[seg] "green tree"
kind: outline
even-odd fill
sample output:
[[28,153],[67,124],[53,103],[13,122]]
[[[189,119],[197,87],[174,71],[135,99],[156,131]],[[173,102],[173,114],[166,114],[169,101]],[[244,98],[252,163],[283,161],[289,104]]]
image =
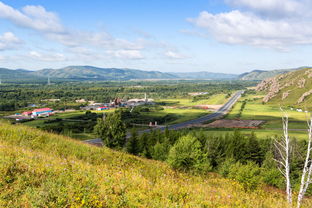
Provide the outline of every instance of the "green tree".
[[126,151],[129,153],[136,155],[138,154],[140,150],[139,149],[139,141],[138,137],[137,132],[134,128],[131,133],[131,137],[128,140],[126,146]]
[[105,146],[112,148],[121,148],[125,145],[126,139],[126,128],[124,123],[122,122],[121,118],[121,114],[118,110],[114,113],[108,114],[105,119],[98,119],[97,122],[96,126],[94,128],[95,133],[102,139]]
[[201,144],[197,138],[190,135],[188,135],[180,138],[174,146],[170,149],[167,161],[173,168],[183,170],[193,170],[201,172],[212,170],[206,156],[203,152],[201,148]]
[[231,166],[228,176],[229,178],[234,179],[242,184],[245,190],[255,190],[262,182],[263,181],[261,175],[260,177],[261,169],[258,165],[253,162],[248,161],[246,165],[244,165],[239,162],[238,162]]
[[170,150],[170,143],[167,141],[166,141],[162,143],[157,143],[153,148],[152,157],[153,159],[158,160],[165,161],[167,159],[169,150]]

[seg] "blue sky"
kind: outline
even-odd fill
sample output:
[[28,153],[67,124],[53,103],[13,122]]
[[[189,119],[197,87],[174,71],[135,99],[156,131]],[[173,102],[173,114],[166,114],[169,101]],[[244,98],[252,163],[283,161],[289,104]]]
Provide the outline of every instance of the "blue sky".
[[62,1],[54,0],[17,0],[15,1],[0,1],[0,67],[15,68],[24,68],[34,70],[45,68],[57,68],[69,65],[91,65],[103,67],[133,68],[147,70],[156,70],[166,72],[182,72],[205,71],[231,73],[240,73],[256,69],[276,69],[312,65],[310,56],[312,47],[312,17],[309,12],[312,7],[312,3],[308,0],[194,0],[190,1],[170,0],[116,0],[112,1],[102,0],[85,1],[71,0]]

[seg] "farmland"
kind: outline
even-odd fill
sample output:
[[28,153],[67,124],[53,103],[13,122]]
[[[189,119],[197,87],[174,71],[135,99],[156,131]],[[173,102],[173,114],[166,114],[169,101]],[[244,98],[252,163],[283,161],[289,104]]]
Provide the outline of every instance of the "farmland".
[[[259,138],[263,138],[275,136],[281,136],[282,132],[282,117],[285,111],[289,118],[289,122],[290,136],[295,137],[301,139],[307,139],[307,125],[306,121],[307,117],[307,114],[303,112],[297,112],[296,109],[291,110],[289,106],[282,107],[284,112],[281,111],[280,106],[273,104],[263,104],[261,99],[265,96],[264,94],[252,92],[243,97],[238,101],[230,112],[225,119],[255,120],[264,121],[264,123],[257,129],[240,129],[244,133],[249,134],[253,131]],[[224,129],[220,128],[217,130],[209,129],[207,131],[213,134],[224,134],[228,133],[233,132],[233,129]]]

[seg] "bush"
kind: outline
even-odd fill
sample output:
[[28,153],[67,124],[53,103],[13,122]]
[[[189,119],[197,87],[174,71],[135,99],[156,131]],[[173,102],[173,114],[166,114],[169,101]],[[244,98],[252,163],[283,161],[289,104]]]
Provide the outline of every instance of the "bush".
[[219,166],[218,172],[224,177],[228,177],[228,176],[230,172],[231,167],[235,164],[235,160],[231,158],[226,160]]
[[153,147],[152,158],[156,160],[166,161],[165,160],[167,159],[169,150],[170,148],[170,144],[167,142],[163,142],[165,143],[158,143]]
[[258,165],[252,162],[247,162],[246,166],[238,162],[231,166],[228,176],[228,177],[237,181],[241,183],[243,186],[245,190],[255,190],[262,182],[261,175],[260,177],[261,170]]
[[211,167],[208,161],[206,156],[203,152],[201,148],[201,144],[197,138],[189,135],[180,138],[177,142],[170,150],[167,161],[173,168],[186,171],[187,170],[193,170],[196,172],[203,172],[211,170]]

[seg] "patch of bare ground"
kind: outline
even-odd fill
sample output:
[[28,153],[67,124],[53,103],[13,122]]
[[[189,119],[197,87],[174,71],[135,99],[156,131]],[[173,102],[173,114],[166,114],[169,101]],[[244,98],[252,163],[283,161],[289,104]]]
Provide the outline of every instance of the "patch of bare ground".
[[194,106],[194,108],[207,109],[214,111],[216,111],[222,107],[222,105],[198,105]]

